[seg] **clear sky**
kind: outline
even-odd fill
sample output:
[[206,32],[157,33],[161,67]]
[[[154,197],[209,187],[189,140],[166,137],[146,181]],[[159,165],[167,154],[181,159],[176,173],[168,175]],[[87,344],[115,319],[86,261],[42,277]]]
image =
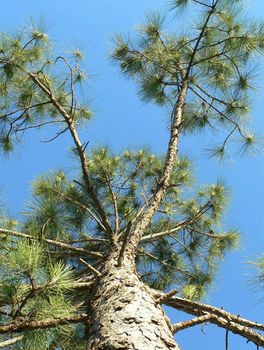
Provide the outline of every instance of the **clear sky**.
[[[74,0],[10,0],[1,2],[0,31],[11,31],[27,22],[30,17],[38,19],[43,16],[48,24],[48,29],[57,51],[80,46],[85,52],[85,63],[90,76],[86,88],[96,117],[82,133],[83,141],[89,141],[91,146],[98,144],[109,144],[116,152],[128,146],[150,145],[155,152],[165,152],[168,135],[166,128],[166,115],[164,111],[152,105],[146,105],[139,101],[134,83],[126,81],[109,60],[108,56],[111,46],[111,37],[115,32],[129,33],[144,17],[146,10],[164,9],[165,1],[159,0]],[[230,254],[222,264],[214,287],[204,301],[254,320],[263,321],[263,306],[257,301],[258,297],[247,283],[251,273],[248,262],[264,251],[264,169],[263,154],[253,158],[242,158],[235,156],[232,162],[220,166],[215,160],[208,159],[201,149],[204,137],[185,139],[182,143],[182,152],[191,156],[195,163],[196,174],[200,183],[205,184],[215,181],[219,176],[225,179],[232,192],[232,201],[225,220],[225,226],[239,228],[242,234],[240,250]],[[70,168],[71,161],[67,152],[71,144],[67,136],[48,144],[39,142],[39,138],[33,133],[27,136],[27,142],[9,159],[0,159],[0,192],[6,200],[9,210],[13,214],[19,214],[25,207],[25,203],[30,199],[30,183],[38,174],[60,167]],[[224,331],[213,326],[204,326],[201,333],[201,327],[183,332],[176,337],[183,350],[204,349],[223,350],[225,345]],[[263,77],[258,90],[253,93],[254,102],[252,114],[257,130],[263,129],[264,89],[264,69],[259,71]],[[250,14],[264,19],[264,0],[247,1]],[[230,350],[256,349],[253,344],[248,344],[237,336],[230,336]],[[182,314],[169,310],[169,316],[176,321],[181,321]],[[209,144],[212,136],[208,135]],[[39,135],[42,140],[45,135]]]

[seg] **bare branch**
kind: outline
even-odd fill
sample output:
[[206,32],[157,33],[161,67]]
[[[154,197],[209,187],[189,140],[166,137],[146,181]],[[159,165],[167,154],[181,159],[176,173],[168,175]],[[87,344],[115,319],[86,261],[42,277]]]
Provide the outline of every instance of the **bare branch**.
[[68,68],[70,72],[71,86],[71,104],[70,113],[71,115],[74,114],[75,111],[76,101],[74,87],[74,75],[73,70],[71,66],[65,57],[61,56],[58,56],[56,60],[55,59],[55,64],[58,60],[62,60],[65,63]]
[[102,276],[100,275],[102,274],[91,265],[81,258],[78,260],[88,269],[95,275],[98,277]]
[[17,132],[25,131],[31,129],[35,129],[35,128],[39,129],[44,126],[52,124],[62,123],[66,123],[65,122],[64,120],[55,120],[53,121],[49,121],[38,124],[33,125],[29,125],[25,127],[19,127],[14,130]]
[[187,321],[177,323],[173,325],[172,326],[172,332],[175,333],[182,330],[198,325],[206,322],[210,321],[211,317],[211,315],[210,314],[206,314],[201,316],[200,316]]
[[9,324],[4,325],[0,325],[0,334],[10,333],[15,332],[20,332],[26,330],[28,331],[33,330],[39,329],[52,328],[57,326],[70,324],[73,323],[84,323],[88,322],[89,316],[83,313],[78,315],[61,318],[53,318],[42,320],[34,320],[28,321],[24,320],[20,321],[15,321]]
[[194,2],[203,6],[210,8],[211,8],[213,7],[205,3],[198,0],[194,0]]
[[[177,271],[189,277],[192,276],[189,272],[175,267],[169,264],[165,261],[159,259],[159,258],[152,254],[142,249],[139,249],[138,252],[151,258],[172,271]],[[160,295],[156,297],[159,298],[160,296]]]
[[243,318],[239,315],[235,315],[228,312],[222,309],[209,305],[200,303],[182,298],[178,297],[174,297],[166,301],[166,305],[170,306],[177,309],[194,315],[199,316],[205,313],[209,313],[217,315],[217,316],[225,318],[246,327],[252,328],[264,331],[264,324],[259,323],[248,320]]
[[17,336],[19,337],[15,337],[4,341],[0,343],[0,348],[3,348],[8,347],[15,344],[23,339],[23,336]]
[[82,281],[77,282],[72,285],[72,288],[75,289],[80,290],[78,289],[83,289],[87,290],[88,289],[93,285],[95,280],[93,276],[93,279],[91,280],[82,282]]
[[241,318],[240,315],[234,315],[226,311],[209,305],[203,304],[178,297],[174,297],[166,300],[165,304],[172,307],[176,309],[199,317],[210,314],[209,322],[215,324],[220,327],[228,329],[235,334],[238,334],[259,346],[264,346],[264,336],[252,330],[253,329],[264,330],[264,324],[257,323],[246,319]]
[[237,123],[216,107],[206,99],[194,89],[191,87],[190,86],[190,90],[196,95],[200,98],[211,108],[225,119],[227,120],[236,127],[239,132],[240,135],[245,138],[245,135],[244,135],[242,130],[238,123]]
[[179,222],[174,228],[164,231],[159,232],[144,236],[141,238],[140,243],[145,243],[152,242],[169,235],[175,232],[176,232],[186,226],[187,222],[185,221],[181,221],[183,222]]
[[[6,114],[2,115],[0,115],[0,120],[1,118],[5,118],[7,117],[18,113],[19,112],[23,111],[20,116],[20,117],[25,114],[28,110],[38,107],[43,106],[41,105],[51,104],[51,101],[49,100],[47,101],[46,101],[34,104],[27,107],[18,109]],[[11,97],[10,98],[11,100]]]
[[156,299],[156,302],[160,304],[162,304],[167,300],[174,296],[174,295],[178,293],[178,290],[174,289],[173,290],[169,291],[171,292],[165,293],[161,296]]

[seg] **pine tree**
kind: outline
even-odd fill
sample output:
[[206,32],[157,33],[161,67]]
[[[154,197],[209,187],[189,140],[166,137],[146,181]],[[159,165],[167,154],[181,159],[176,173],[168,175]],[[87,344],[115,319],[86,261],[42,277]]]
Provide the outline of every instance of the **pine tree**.
[[[214,279],[218,264],[228,251],[236,247],[239,236],[237,230],[222,231],[220,223],[228,201],[228,191],[222,181],[203,187],[194,186],[191,160],[178,152],[179,140],[187,134],[213,129],[218,131],[222,142],[209,151],[210,155],[222,158],[234,135],[240,136],[242,153],[254,149],[257,137],[248,131],[249,95],[254,79],[252,64],[262,53],[264,46],[264,24],[243,19],[240,1],[214,0],[173,0],[171,4],[172,12],[190,4],[199,9],[196,24],[184,35],[165,31],[163,27],[165,19],[157,13],[148,15],[144,24],[137,27],[137,34],[134,40],[117,34],[111,57],[125,75],[138,83],[140,97],[145,101],[155,102],[167,111],[170,120],[168,148],[165,155],[154,155],[149,149],[125,150],[116,155],[107,147],[97,147],[88,152],[88,145],[80,140],[78,128],[93,116],[88,104],[80,98],[79,87],[86,75],[82,70],[82,53],[78,49],[63,55],[57,55],[44,31],[34,24],[12,35],[4,34],[0,40],[0,144],[3,152],[13,151],[17,142],[21,141],[28,130],[48,127],[56,132],[52,140],[67,132],[73,140],[72,154],[80,169],[74,175],[60,170],[40,177],[33,183],[32,204],[21,222],[5,215],[1,216],[0,231],[1,247],[0,320],[1,348],[30,349],[88,349],[92,350],[129,349],[179,349],[173,335],[179,331],[205,322],[214,324],[240,335],[258,346],[264,346],[264,326],[200,302]],[[195,316],[190,321],[171,324],[165,314],[162,304]]]

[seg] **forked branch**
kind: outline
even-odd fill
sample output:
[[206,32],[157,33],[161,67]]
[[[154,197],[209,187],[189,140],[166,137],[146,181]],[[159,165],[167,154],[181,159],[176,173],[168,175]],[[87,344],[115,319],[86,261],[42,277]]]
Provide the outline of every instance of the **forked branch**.
[[215,0],[209,10],[200,31],[194,46],[187,68],[182,77],[182,81],[179,87],[178,96],[173,108],[172,115],[172,124],[170,134],[170,139],[168,145],[166,158],[162,173],[157,181],[157,185],[151,198],[147,201],[148,205],[142,211],[138,219],[133,232],[131,235],[131,243],[134,249],[135,250],[150,223],[153,216],[157,211],[166,194],[170,181],[175,160],[177,156],[178,150],[179,138],[181,130],[181,126],[183,117],[183,110],[186,99],[188,88],[190,75],[200,43],[203,38],[211,17],[215,11],[218,4],[219,0]]
[[[240,315],[234,315],[226,311],[209,305],[203,304],[185,299],[177,297],[172,298],[168,299],[164,302],[167,306],[170,306],[176,309],[199,317],[200,321],[202,316],[206,316],[207,321],[214,324],[218,326],[229,330],[235,334],[239,334],[241,336],[254,343],[258,346],[264,347],[264,335],[261,334],[251,329],[256,329],[264,332],[264,324],[259,323],[248,320],[240,317]],[[176,330],[178,325],[175,325]]]

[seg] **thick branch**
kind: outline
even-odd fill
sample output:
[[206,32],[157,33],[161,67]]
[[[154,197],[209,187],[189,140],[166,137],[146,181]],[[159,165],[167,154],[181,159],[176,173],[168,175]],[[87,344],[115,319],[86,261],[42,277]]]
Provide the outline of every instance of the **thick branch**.
[[171,130],[170,139],[169,143],[165,162],[162,174],[160,177],[154,194],[150,200],[146,209],[141,215],[136,226],[134,231],[131,235],[131,244],[133,247],[134,252],[138,244],[146,229],[149,225],[153,216],[158,209],[159,206],[166,194],[167,189],[169,185],[171,176],[173,169],[174,163],[177,155],[180,130],[180,126],[182,121],[182,110],[184,105],[188,87],[188,82],[184,80],[184,82],[173,111],[173,124]]
[[178,297],[174,297],[166,300],[165,304],[172,307],[176,309],[199,317],[206,315],[210,315],[210,319],[208,321],[217,325],[220,327],[227,329],[236,334],[238,334],[259,346],[264,346],[264,336],[252,330],[251,328],[260,330],[264,332],[264,324],[257,323],[240,317],[240,315],[234,315],[226,311],[209,305],[203,304]]
[[119,255],[117,261],[117,266],[119,266],[120,267],[123,260],[125,249],[128,243],[129,236],[131,227],[131,221],[129,221],[129,222],[122,238],[123,238],[123,240],[120,248]]
[[178,146],[181,122],[182,122],[182,112],[186,98],[188,87],[188,81],[191,69],[195,58],[196,52],[199,47],[200,42],[204,35],[207,26],[211,17],[214,12],[219,0],[215,0],[209,12],[208,13],[194,47],[192,55],[183,80],[182,86],[179,92],[178,98],[174,106],[172,118],[172,125],[165,163],[162,173],[158,180],[158,184],[153,194],[148,203],[147,208],[142,211],[139,218],[133,233],[131,235],[131,244],[135,253],[138,244],[146,229],[149,225],[153,216],[156,212],[160,204],[165,197],[173,169],[173,167],[178,151]]
[[113,191],[111,183],[111,180],[107,172],[105,172],[107,179],[107,185],[109,189],[109,190],[112,200],[114,212],[115,222],[115,227],[114,231],[116,235],[117,234],[119,233],[119,221],[118,204],[118,198],[117,193]]
[[256,329],[264,331],[264,324],[254,322],[240,317],[240,315],[235,315],[228,312],[224,310],[210,305],[204,304],[178,297],[174,297],[166,301],[166,305],[173,307],[179,310],[187,312],[197,316],[201,315],[204,313],[209,313],[232,320],[234,322],[240,323],[242,325],[247,327]]
[[261,334],[254,331],[249,328],[236,323],[231,321],[229,321],[221,317],[213,315],[210,322],[215,324],[220,327],[224,328],[229,331],[229,329],[232,333],[237,334],[256,344],[258,346],[264,347],[264,336]]
[[67,317],[63,318],[57,318],[41,320],[23,321],[12,322],[12,323],[5,325],[0,325],[0,333],[2,334],[16,332],[20,332],[25,330],[29,331],[32,330],[50,328],[57,327],[55,326],[65,325],[73,323],[82,323],[87,322],[89,318],[88,315],[84,313],[76,316]]
[[210,321],[211,317],[211,315],[210,314],[207,314],[200,316],[187,321],[177,323],[173,325],[172,326],[172,332],[175,333],[182,330],[204,323]]

